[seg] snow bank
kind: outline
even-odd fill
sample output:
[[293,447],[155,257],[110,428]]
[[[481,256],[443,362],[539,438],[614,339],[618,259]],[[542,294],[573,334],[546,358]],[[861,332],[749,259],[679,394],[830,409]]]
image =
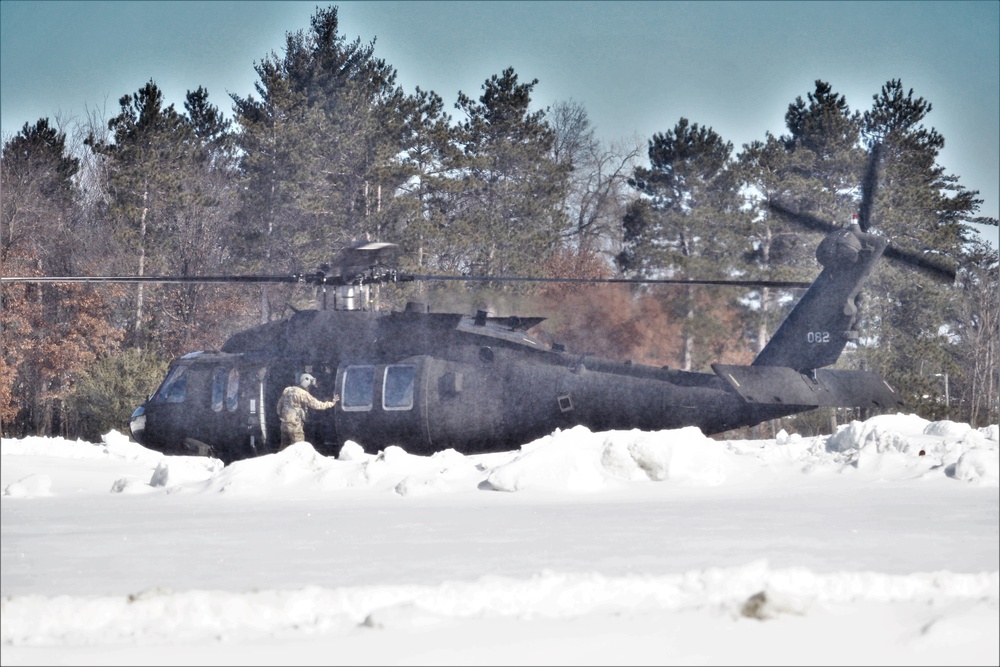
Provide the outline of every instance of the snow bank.
[[[1000,446],[997,426],[980,429],[949,421],[930,422],[914,415],[885,415],[841,426],[835,434],[825,437],[803,438],[782,433],[773,440],[745,441],[714,441],[695,428],[644,432],[639,430],[595,432],[581,426],[555,432],[511,452],[464,456],[451,449],[428,456],[415,456],[394,445],[372,456],[355,443],[347,442],[337,458],[322,456],[307,442],[299,442],[278,453],[224,465],[220,461],[203,457],[165,456],[132,443],[118,432],[108,433],[101,445],[50,438],[4,440],[2,453],[5,457],[32,456],[79,459],[112,459],[150,466],[148,479],[122,478],[110,484],[114,493],[221,493],[233,495],[320,493],[363,488],[404,496],[419,496],[477,490],[516,492],[539,489],[579,493],[598,493],[631,484],[652,482],[691,486],[718,486],[793,468],[809,473],[855,470],[883,479],[897,477],[943,476],[969,484],[995,486],[1000,478]],[[5,496],[25,498],[52,494],[52,481],[43,475],[31,475],[7,485],[3,492]]]

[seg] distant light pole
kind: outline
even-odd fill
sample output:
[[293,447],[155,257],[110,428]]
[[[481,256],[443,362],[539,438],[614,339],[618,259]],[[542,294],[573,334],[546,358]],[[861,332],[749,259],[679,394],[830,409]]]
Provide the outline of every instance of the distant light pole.
[[950,418],[950,405],[949,382],[949,377],[947,372],[940,373],[933,375],[936,377],[943,377],[944,381],[944,386],[946,406],[946,417]]

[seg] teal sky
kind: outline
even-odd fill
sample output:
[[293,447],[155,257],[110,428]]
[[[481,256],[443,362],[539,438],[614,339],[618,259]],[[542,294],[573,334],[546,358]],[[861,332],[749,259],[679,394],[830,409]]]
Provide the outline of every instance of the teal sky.
[[712,128],[740,150],[744,143],[785,132],[783,118],[789,104],[813,91],[816,78],[829,82],[853,109],[865,111],[886,81],[896,78],[934,106],[924,124],[936,128],[947,140],[939,162],[985,200],[980,214],[1000,218],[1000,3],[995,0],[856,2],[578,2],[574,1],[466,2],[177,1],[91,1],[1,0],[0,5],[0,115],[4,139],[44,116],[69,129],[90,113],[109,118],[119,112],[118,100],[152,79],[181,111],[185,92],[204,85],[211,101],[230,116],[230,92],[243,96],[254,93],[254,62],[283,47],[285,32],[307,29],[316,6],[338,5],[341,35],[375,41],[375,53],[395,67],[406,93],[419,87],[440,93],[451,113],[459,91],[478,98],[484,81],[511,65],[522,81],[539,80],[534,93],[538,108],[569,99],[584,105],[600,137],[611,140],[637,136],[643,141],[673,128],[681,116]]

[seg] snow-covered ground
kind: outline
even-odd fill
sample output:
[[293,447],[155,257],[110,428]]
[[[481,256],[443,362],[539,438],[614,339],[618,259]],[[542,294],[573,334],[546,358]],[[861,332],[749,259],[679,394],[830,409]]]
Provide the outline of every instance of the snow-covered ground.
[[914,664],[997,665],[1000,660],[1000,493],[998,483],[998,428],[972,429],[967,425],[896,414],[853,423],[829,437],[717,442],[692,429],[655,432],[566,430],[506,453],[465,457],[451,450],[423,458],[391,446],[372,456],[349,442],[337,458],[320,457],[308,443],[225,467],[214,459],[161,456],[112,431],[101,445],[47,438],[2,440],[2,613],[0,651],[3,665],[276,664]]

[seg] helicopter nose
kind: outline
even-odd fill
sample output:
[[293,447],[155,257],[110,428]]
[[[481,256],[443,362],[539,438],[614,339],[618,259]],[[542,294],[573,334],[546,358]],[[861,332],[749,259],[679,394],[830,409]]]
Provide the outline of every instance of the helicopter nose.
[[141,405],[133,412],[130,418],[130,429],[133,439],[138,443],[144,445],[144,436],[146,420],[144,405]]

